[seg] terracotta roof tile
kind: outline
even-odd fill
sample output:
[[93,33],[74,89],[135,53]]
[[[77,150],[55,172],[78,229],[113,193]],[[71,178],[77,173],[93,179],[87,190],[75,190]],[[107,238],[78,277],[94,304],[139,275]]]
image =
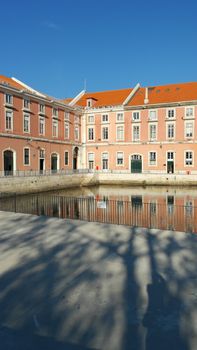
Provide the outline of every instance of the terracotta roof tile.
[[11,87],[16,88],[20,90],[23,89],[24,91],[24,86],[18,83],[11,78],[7,77],[3,75],[0,75],[0,83],[3,84],[5,83],[6,84]]
[[87,103],[87,99],[91,99],[90,98],[94,99],[93,107],[97,107],[112,106],[119,105],[123,104],[123,103],[130,93],[131,93],[132,89],[128,88],[129,89],[116,90],[104,91],[102,92],[86,93],[81,97],[77,103],[77,105],[84,107],[86,107]]
[[[160,86],[148,87],[148,95],[149,103],[147,104],[160,104],[165,103],[180,102],[197,100],[197,82],[191,82],[189,83],[172,84],[168,85]],[[144,105],[145,92],[145,88],[140,88],[129,102],[127,105],[130,106],[137,106]]]

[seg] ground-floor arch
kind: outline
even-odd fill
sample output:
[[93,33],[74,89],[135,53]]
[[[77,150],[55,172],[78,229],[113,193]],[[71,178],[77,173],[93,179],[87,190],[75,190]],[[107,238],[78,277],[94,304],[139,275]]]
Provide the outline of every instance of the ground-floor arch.
[[51,154],[51,171],[54,173],[58,171],[59,169],[59,154],[58,154],[54,152],[54,153]]
[[78,165],[79,161],[79,148],[77,147],[75,147],[73,151],[73,170],[79,169],[78,168],[79,164]]
[[3,151],[3,158],[4,170],[4,174],[8,176],[9,175],[13,175],[13,174],[16,169],[16,152],[12,150],[8,149]]

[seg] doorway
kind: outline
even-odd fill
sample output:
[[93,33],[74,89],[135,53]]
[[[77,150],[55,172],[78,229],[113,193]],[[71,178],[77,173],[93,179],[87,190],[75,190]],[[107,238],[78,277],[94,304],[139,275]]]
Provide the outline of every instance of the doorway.
[[77,170],[78,168],[78,160],[79,148],[77,147],[75,147],[73,151],[73,170]]
[[142,173],[142,156],[138,154],[135,154],[131,156],[131,173]]
[[167,173],[172,174],[174,173],[174,152],[167,152]]
[[58,169],[58,155],[56,153],[52,153],[51,156],[51,169],[52,173],[56,173]]
[[13,151],[9,150],[5,150],[7,151],[4,151],[4,172],[5,176],[13,175],[14,167],[14,162]]

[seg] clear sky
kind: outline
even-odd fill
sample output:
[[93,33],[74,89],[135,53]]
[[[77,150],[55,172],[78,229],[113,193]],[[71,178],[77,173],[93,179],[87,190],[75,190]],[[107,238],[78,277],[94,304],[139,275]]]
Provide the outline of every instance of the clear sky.
[[148,0],[52,0],[12,0],[6,1],[0,0],[0,36],[1,40],[0,61],[0,74],[16,77],[34,88],[59,98],[76,96],[84,87],[84,80],[86,79],[87,91],[97,91],[126,88],[135,86],[138,82],[143,86],[192,81],[197,81],[197,0],[191,0]]

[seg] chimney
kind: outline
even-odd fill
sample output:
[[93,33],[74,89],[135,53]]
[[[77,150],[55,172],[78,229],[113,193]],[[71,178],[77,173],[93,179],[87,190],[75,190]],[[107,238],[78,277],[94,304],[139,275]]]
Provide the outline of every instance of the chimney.
[[146,87],[145,90],[145,95],[144,104],[148,104],[149,103],[148,94],[148,87]]

